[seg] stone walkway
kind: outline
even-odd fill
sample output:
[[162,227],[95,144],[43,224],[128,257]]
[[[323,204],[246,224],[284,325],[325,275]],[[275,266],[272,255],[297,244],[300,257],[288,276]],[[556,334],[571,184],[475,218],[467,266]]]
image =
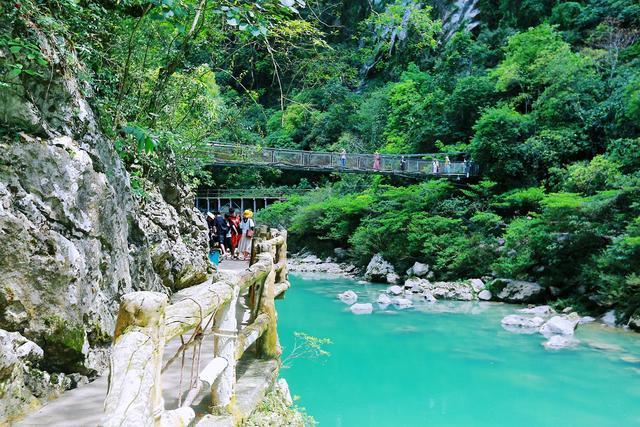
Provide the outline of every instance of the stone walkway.
[[[79,427],[100,425],[108,381],[105,375],[88,384],[66,392],[59,398],[49,402],[37,411],[28,415],[12,425],[19,426]],[[248,351],[238,366],[238,381],[236,385],[238,408],[245,414],[251,414],[277,375],[278,361],[254,359]],[[191,373],[192,360],[194,356],[193,346],[185,352],[183,370],[182,356],[178,355],[173,362],[162,374],[163,396],[166,410],[178,408],[179,395],[186,396]],[[201,359],[199,365],[194,367],[194,376],[213,358],[213,335],[206,334],[202,339]],[[209,403],[209,393],[203,389],[195,401],[194,408],[198,418],[206,414]],[[164,352],[164,364],[177,354],[181,346],[181,339],[177,338],[166,344]],[[223,261],[220,266],[221,271],[238,271],[248,267],[248,263],[241,261]],[[219,425],[232,425],[230,417],[216,417],[208,416],[201,421],[202,425],[210,426]],[[238,313],[238,321],[245,324],[248,312],[242,298]],[[184,336],[186,341],[190,336]]]

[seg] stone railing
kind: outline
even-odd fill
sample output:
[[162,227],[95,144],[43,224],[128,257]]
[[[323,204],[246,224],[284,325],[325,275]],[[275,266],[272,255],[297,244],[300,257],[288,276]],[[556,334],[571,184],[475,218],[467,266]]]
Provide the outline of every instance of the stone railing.
[[[187,425],[194,420],[195,414],[191,406],[196,398],[203,390],[210,393],[210,412],[216,414],[235,414],[236,363],[250,347],[255,349],[256,356],[263,358],[279,358],[281,351],[278,340],[277,321],[274,299],[288,288],[286,249],[286,231],[262,229],[256,232],[250,266],[242,271],[222,271],[210,282],[182,290],[173,295],[170,302],[168,297],[162,293],[142,291],[125,294],[121,303],[113,342],[108,390],[104,407],[103,426],[172,426]],[[187,332],[192,337],[210,334],[213,338],[213,355],[198,356],[198,360],[209,360],[191,384],[178,408],[166,411],[162,394],[163,355],[166,344],[180,336],[183,352],[186,347],[183,337]],[[238,308],[245,308],[246,326],[238,321]],[[239,297],[244,294],[248,302],[245,306],[239,304]]]

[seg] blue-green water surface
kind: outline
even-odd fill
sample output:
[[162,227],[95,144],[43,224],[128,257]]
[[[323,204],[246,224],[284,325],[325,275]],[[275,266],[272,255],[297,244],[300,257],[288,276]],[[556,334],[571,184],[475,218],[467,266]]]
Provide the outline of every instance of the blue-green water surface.
[[[499,323],[503,316],[516,312],[517,306],[494,303],[439,302],[434,304],[416,302],[415,308],[409,310],[379,309],[374,301],[385,286],[360,283],[346,279],[321,276],[315,278],[291,276],[292,287],[278,304],[280,337],[285,357],[294,345],[294,331],[332,339],[333,343],[325,348],[332,354],[324,359],[295,359],[280,374],[288,380],[293,395],[301,396],[298,403],[323,426],[483,426],[542,427],[546,426],[607,427],[640,426],[640,334],[628,333],[598,324],[581,325],[575,335],[582,343],[575,349],[548,352],[541,344],[545,339],[539,334],[515,334],[504,330]],[[359,302],[374,302],[375,312],[370,315],[354,315],[335,295],[350,288],[359,295]],[[604,344],[609,348],[605,350],[593,348]]]

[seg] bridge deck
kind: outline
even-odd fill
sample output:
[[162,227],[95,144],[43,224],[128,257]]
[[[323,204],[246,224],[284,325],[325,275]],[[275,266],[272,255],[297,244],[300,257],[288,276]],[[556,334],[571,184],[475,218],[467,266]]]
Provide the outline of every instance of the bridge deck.
[[[411,177],[446,177],[467,178],[478,173],[477,165],[472,162],[467,162],[462,159],[463,153],[449,153],[393,155],[380,155],[380,163],[376,165],[374,154],[346,154],[346,159],[342,158],[341,153],[320,152],[240,145],[212,144],[207,153],[212,159],[212,165],[227,166],[239,166],[248,165],[260,167],[273,167],[281,169],[322,172],[371,173]],[[434,171],[433,160],[439,160],[439,168]],[[445,158],[448,154],[451,158],[450,164],[445,166]],[[400,161],[403,156],[405,161]]]
[[[108,383],[107,374],[90,383],[66,392],[60,397],[45,404],[39,409],[13,424],[19,426],[71,427],[98,426],[101,421]],[[237,372],[238,378],[236,389],[239,408],[245,414],[250,414],[259,402],[277,374],[277,361],[255,359],[248,351],[238,366]],[[176,358],[163,373],[162,378],[163,396],[166,410],[178,408],[178,392],[181,387],[183,399],[187,392],[187,386],[194,354],[191,348],[185,352],[184,371],[182,369],[180,357]],[[213,340],[210,334],[205,333],[202,343],[200,366],[204,366],[213,359]],[[198,419],[205,414],[209,403],[209,394],[202,389],[193,406]],[[180,350],[181,340],[177,338],[166,344],[164,349],[163,364],[167,363]],[[248,267],[248,262],[238,261],[224,261],[219,267],[222,272],[238,272]],[[244,325],[248,312],[245,304],[241,303],[238,313],[238,323]],[[216,425],[231,425],[229,417],[209,417],[207,421],[214,421]],[[181,370],[182,374],[182,386],[180,386]]]

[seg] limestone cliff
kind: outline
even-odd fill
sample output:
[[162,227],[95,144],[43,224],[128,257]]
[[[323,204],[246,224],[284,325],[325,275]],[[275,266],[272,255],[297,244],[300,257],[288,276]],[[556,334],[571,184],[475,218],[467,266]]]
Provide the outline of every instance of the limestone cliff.
[[[128,174],[109,140],[100,132],[85,93],[75,74],[81,67],[72,49],[61,37],[45,36],[33,28],[38,44],[50,66],[48,75],[21,74],[8,85],[0,86],[0,261],[0,329],[21,334],[20,339],[35,343],[45,353],[20,365],[20,358],[7,353],[16,349],[15,345],[1,346],[0,362],[0,420],[18,414],[24,404],[35,405],[50,394],[38,392],[43,376],[35,381],[24,372],[35,369],[41,373],[79,373],[88,377],[104,372],[120,296],[133,290],[150,290],[167,292],[204,281],[208,274],[206,222],[194,208],[188,193],[178,185],[172,186],[171,197],[164,197],[161,190],[151,190],[143,199],[132,196]],[[0,59],[11,62],[11,55],[0,47]]]

